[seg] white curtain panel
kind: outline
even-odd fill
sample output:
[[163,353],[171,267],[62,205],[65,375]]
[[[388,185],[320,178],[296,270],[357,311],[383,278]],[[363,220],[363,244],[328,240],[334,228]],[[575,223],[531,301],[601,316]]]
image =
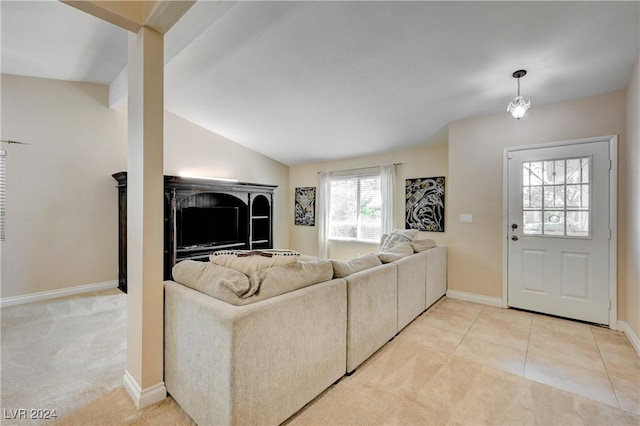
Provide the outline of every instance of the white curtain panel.
[[395,166],[392,164],[388,165],[384,165],[380,167],[381,179],[382,211],[382,234],[391,233],[395,228],[395,209],[394,205],[395,195]]
[[5,241],[5,206],[6,208],[5,199],[5,187],[6,165],[6,159],[7,151],[3,149],[0,152],[0,241]]
[[328,172],[324,172],[320,174],[320,185],[318,193],[318,256],[322,259],[328,259],[328,240],[327,236],[329,215],[330,189],[330,181]]

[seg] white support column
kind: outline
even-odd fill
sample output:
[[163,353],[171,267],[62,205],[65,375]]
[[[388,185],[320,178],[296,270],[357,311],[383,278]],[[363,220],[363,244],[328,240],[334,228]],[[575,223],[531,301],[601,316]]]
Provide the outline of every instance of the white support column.
[[127,369],[124,379],[125,387],[138,408],[143,408],[167,397],[163,379],[163,160],[163,86],[164,56],[163,35],[147,27],[142,27],[137,34],[129,33],[128,156],[127,197],[127,278],[128,284],[127,307]]

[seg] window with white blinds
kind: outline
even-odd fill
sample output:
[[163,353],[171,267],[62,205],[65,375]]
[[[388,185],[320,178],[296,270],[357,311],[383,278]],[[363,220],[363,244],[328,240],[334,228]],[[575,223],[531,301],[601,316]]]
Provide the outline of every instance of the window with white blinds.
[[328,239],[355,240],[370,242],[379,242],[381,236],[382,222],[382,208],[381,179],[379,174],[360,175],[330,178],[330,192],[329,196],[330,204],[328,226]]
[[6,163],[6,150],[0,150],[0,242],[5,240],[5,187]]

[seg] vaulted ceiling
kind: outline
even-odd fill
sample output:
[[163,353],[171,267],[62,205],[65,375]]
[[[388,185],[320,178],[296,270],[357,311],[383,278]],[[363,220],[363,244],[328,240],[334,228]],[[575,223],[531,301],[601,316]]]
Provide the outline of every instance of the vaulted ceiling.
[[[555,2],[311,1],[307,2],[241,1],[198,1],[165,36],[165,109],[287,165],[391,151],[421,144],[453,120],[503,111],[516,91],[516,81],[510,76],[516,69],[528,69],[528,75],[521,80],[523,94],[536,106],[625,89],[638,56],[640,43],[640,2]],[[124,77],[127,58],[127,32],[57,1],[1,1],[1,73],[113,85]]]

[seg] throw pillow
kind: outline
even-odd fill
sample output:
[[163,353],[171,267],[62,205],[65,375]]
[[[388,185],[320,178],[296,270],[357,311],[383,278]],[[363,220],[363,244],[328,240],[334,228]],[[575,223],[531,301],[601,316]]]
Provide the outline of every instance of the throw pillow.
[[410,243],[414,251],[417,253],[430,249],[436,246],[436,242],[434,240],[430,239],[417,239],[419,240],[414,240]]
[[395,246],[404,242],[410,242],[414,240],[418,233],[418,230],[402,230],[398,229],[390,233],[387,237],[381,244],[380,251],[386,251],[391,248]]
[[403,242],[385,251],[382,251],[377,254],[382,263],[389,263],[399,259],[413,254],[414,252],[410,242]]
[[333,268],[333,278],[343,278],[354,273],[377,266],[382,264],[377,255],[373,254],[368,254],[366,255],[351,259],[347,261],[331,260]]
[[227,267],[243,273],[249,276],[259,270],[266,268],[291,264],[297,262],[300,255],[300,253],[291,250],[273,249],[248,251],[244,250],[224,250],[213,253],[210,257],[211,262],[221,266]]

